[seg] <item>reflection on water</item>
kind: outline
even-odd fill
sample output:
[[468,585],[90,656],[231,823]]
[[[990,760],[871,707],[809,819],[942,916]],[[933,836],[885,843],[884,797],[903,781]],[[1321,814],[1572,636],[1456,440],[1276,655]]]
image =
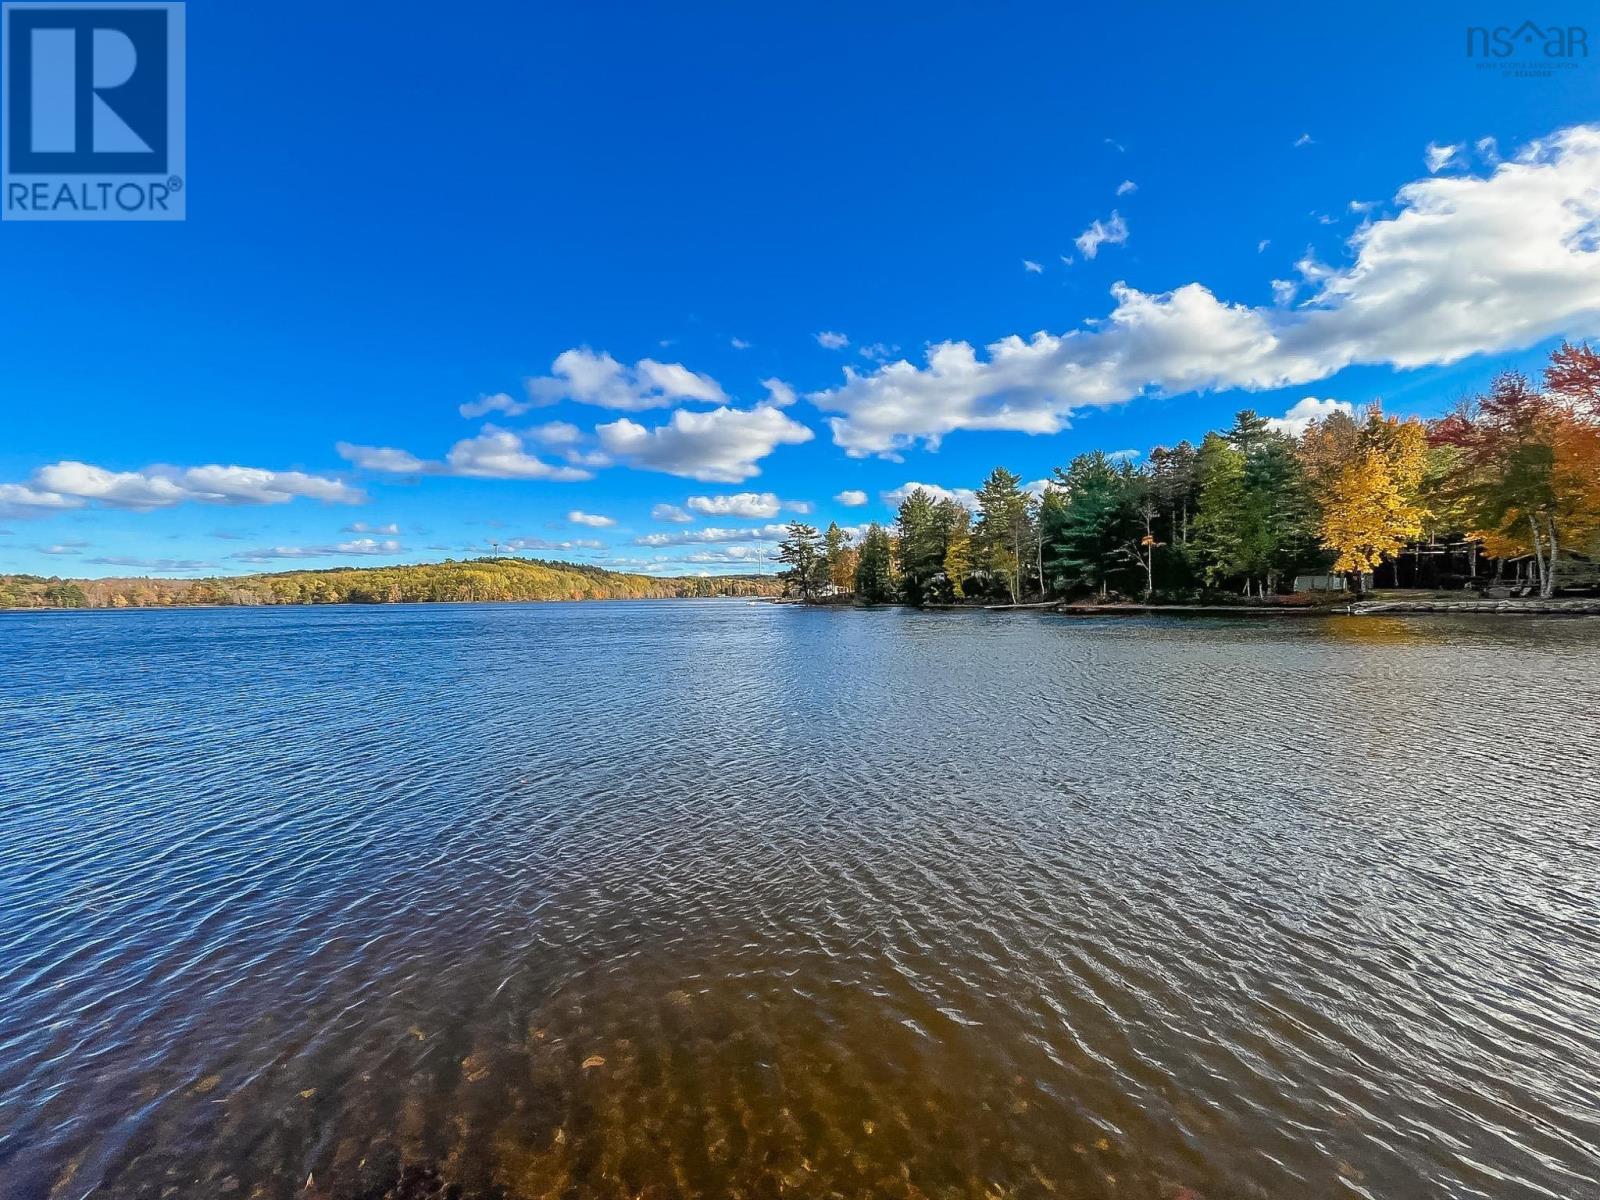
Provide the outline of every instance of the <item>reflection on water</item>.
[[715,603],[25,614],[0,619],[0,1196],[11,1197],[751,1196],[1044,1197],[1567,1197],[1600,1194],[1600,726],[1600,623],[1555,620],[1085,621],[1028,614],[825,612]]

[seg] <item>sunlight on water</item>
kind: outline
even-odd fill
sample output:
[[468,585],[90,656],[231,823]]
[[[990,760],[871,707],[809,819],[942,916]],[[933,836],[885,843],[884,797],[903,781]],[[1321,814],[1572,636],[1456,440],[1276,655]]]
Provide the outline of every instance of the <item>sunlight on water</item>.
[[741,603],[685,603],[6,614],[0,621],[0,1194],[11,1200],[100,1197],[598,1196],[1569,1197],[1600,1194],[1600,623],[1555,620],[1081,621],[1030,614],[804,611]]

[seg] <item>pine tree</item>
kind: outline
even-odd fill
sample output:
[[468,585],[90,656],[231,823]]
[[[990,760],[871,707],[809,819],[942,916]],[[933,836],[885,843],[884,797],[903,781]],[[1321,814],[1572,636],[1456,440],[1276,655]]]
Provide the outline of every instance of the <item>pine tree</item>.
[[802,600],[811,601],[817,596],[827,576],[821,536],[815,527],[797,521],[788,524],[788,537],[780,543],[778,558],[789,566],[782,576],[787,585],[798,592]]
[[862,539],[855,576],[855,591],[858,599],[865,603],[886,603],[895,597],[892,547],[889,536],[881,526],[873,522]]

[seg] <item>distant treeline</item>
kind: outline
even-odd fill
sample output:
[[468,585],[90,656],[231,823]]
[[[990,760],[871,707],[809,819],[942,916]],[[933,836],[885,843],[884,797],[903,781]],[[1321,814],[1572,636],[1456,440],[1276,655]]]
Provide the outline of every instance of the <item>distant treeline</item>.
[[0,576],[0,608],[106,608],[229,605],[632,599],[773,595],[782,589],[776,577],[742,576],[668,578],[613,572],[592,565],[499,557],[436,564],[285,572],[228,578],[172,579],[144,578],[77,580],[20,575]]
[[854,539],[834,523],[825,532],[794,522],[780,548],[789,590],[810,601],[852,595],[863,602],[956,603],[967,601],[1009,603],[1086,594],[1175,601],[1207,596],[1268,598],[1292,590],[1297,575],[1344,576],[1357,592],[1369,584],[1448,586],[1515,578],[1547,598],[1559,587],[1600,583],[1600,356],[1587,346],[1562,345],[1551,357],[1540,388],[1514,371],[1498,376],[1489,390],[1434,421],[1388,416],[1377,403],[1356,416],[1337,410],[1294,436],[1247,409],[1230,428],[1171,448],[1159,447],[1137,466],[1100,451],[1079,456],[1055,472],[1039,496],[1023,490],[1019,475],[996,468],[970,501],[918,487],[905,497],[892,527],[871,526]]

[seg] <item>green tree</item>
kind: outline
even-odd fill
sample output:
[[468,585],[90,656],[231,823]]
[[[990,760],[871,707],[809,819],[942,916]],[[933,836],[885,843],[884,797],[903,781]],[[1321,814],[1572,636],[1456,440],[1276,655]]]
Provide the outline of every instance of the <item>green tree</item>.
[[798,593],[801,599],[808,602],[816,598],[827,579],[827,567],[821,535],[814,526],[797,521],[790,523],[787,529],[788,537],[779,544],[778,560],[788,565],[782,576],[787,586]]
[[1034,531],[1029,497],[1020,489],[1021,477],[1001,467],[996,467],[977,494],[978,519],[973,532],[974,556],[977,566],[991,580],[1004,588],[1013,603],[1019,603],[1023,590],[1023,572],[1032,555]]
[[1127,468],[1118,466],[1101,450],[1075,457],[1065,472],[1057,467],[1055,475],[1065,503],[1048,507],[1050,526],[1043,554],[1047,574],[1058,589],[1085,587],[1106,596],[1113,578],[1127,571],[1138,557],[1132,507],[1133,475]]
[[1248,551],[1246,545],[1250,521],[1246,495],[1244,454],[1220,434],[1208,433],[1199,448],[1196,464],[1198,498],[1193,530],[1192,549],[1207,584],[1215,587],[1244,574]]
[[855,577],[855,590],[858,600],[867,603],[883,603],[893,599],[895,595],[892,549],[889,534],[876,523],[872,523],[862,538]]
[[936,597],[935,584],[943,572],[944,540],[937,502],[927,490],[917,487],[904,498],[897,512],[898,550],[902,591],[908,603],[919,606]]

